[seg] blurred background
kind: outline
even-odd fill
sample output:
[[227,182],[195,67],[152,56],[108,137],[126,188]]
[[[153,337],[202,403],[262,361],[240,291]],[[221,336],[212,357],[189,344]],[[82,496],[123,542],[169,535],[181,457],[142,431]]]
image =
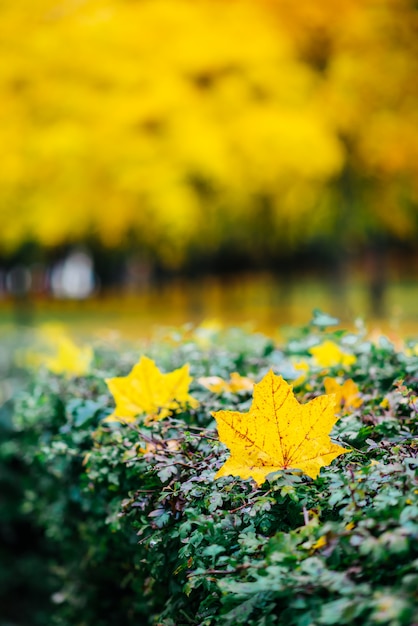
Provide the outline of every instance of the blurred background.
[[283,325],[308,321],[313,308],[320,307],[348,322],[359,316],[401,332],[418,333],[418,6],[413,0],[99,0],[18,0],[0,3],[0,326],[33,325],[55,318],[87,331],[113,327],[127,334],[146,335],[155,324],[176,324],[214,318],[226,323],[250,322],[267,333]]

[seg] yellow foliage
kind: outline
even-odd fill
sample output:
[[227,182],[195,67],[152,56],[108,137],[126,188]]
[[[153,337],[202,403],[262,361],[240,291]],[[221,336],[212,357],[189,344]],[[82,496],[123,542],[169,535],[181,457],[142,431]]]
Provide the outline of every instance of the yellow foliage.
[[92,232],[108,245],[120,244],[131,231],[147,249],[154,249],[166,265],[177,266],[196,242],[213,251],[233,233],[239,242],[250,247],[255,225],[262,226],[259,198],[267,198],[271,208],[272,238],[297,241],[335,223],[340,208],[324,204],[325,192],[347,165],[360,177],[374,182],[367,212],[386,230],[411,238],[417,210],[399,202],[400,193],[418,196],[418,46],[415,29],[415,7],[412,0],[322,0],[315,3],[272,0],[229,2],[182,0],[93,0],[89,2],[71,2],[16,0],[0,7],[0,95],[2,118],[0,140],[3,147],[0,175],[0,244],[11,249],[29,238],[50,246],[78,240]]
[[254,388],[254,395],[252,405],[248,414],[235,411],[218,411],[213,414],[217,422],[220,440],[230,449],[231,454],[214,478],[230,475],[238,476],[244,479],[252,477],[258,485],[262,484],[270,473],[283,469],[298,469],[314,479],[318,475],[321,467],[329,464],[338,456],[348,451],[330,440],[329,433],[336,421],[334,396],[320,396],[302,406],[296,399],[291,388],[284,379],[270,371]]
[[313,355],[316,365],[324,367],[331,367],[341,365],[344,367],[349,367],[357,361],[355,356],[344,351],[334,342],[329,340],[327,340],[320,345],[309,348],[309,352]]
[[319,539],[314,542],[311,548],[313,552],[314,551],[319,550],[327,545],[327,540],[326,535],[322,535]]
[[227,381],[218,376],[200,377],[198,380],[199,383],[214,393],[220,394],[224,392],[235,393],[242,391],[252,391],[254,386],[254,380],[240,375],[236,372],[231,373],[229,381]]
[[[267,192],[280,199],[284,186],[297,188],[297,177],[313,183],[333,175],[342,165],[342,148],[316,102],[314,72],[296,59],[290,37],[272,22],[266,8],[251,1],[227,3],[159,0],[137,3],[103,1],[58,6],[54,0],[34,4],[23,0],[0,10],[2,45],[0,65],[0,89],[7,125],[1,126],[0,139],[8,148],[3,154],[0,172],[2,239],[9,247],[30,236],[48,245],[76,239],[93,229],[107,244],[118,244],[131,228],[146,244],[156,247],[168,266],[180,263],[186,245],[204,233],[206,245],[217,246],[224,232],[223,214],[226,203],[231,211],[257,211],[248,200],[252,194]],[[213,191],[209,220],[207,203],[199,190],[199,181]],[[12,208],[19,197],[19,212]]]
[[56,346],[57,352],[56,356],[45,357],[44,363],[48,369],[57,374],[64,374],[74,376],[81,376],[86,374],[89,370],[93,356],[93,352],[90,346],[79,347],[68,337],[63,336],[58,341]]
[[162,373],[151,358],[143,356],[127,376],[110,378],[106,380],[108,386],[115,400],[116,405],[113,414],[106,418],[109,421],[134,422],[138,416],[146,414],[150,420],[161,420],[172,412],[179,411],[187,406],[196,407],[198,403],[188,392],[190,383],[192,379],[189,374],[189,368],[188,364],[169,373]]
[[327,394],[335,394],[336,402],[336,406],[341,406],[347,410],[359,408],[362,405],[363,401],[360,395],[358,385],[351,379],[346,379],[342,385],[334,378],[326,377],[324,381],[325,390]]
[[33,367],[45,366],[51,371],[57,374],[63,374],[69,376],[82,376],[88,373],[90,368],[93,357],[93,350],[89,345],[81,346],[77,345],[67,333],[64,327],[58,324],[45,324],[39,328],[38,333],[40,347],[38,350],[32,349],[26,352],[23,356],[23,360],[26,365]]
[[303,360],[299,362],[298,362],[293,365],[295,369],[296,370],[301,372],[299,376],[295,379],[292,381],[294,386],[296,386],[300,385],[306,380],[308,372],[309,372],[309,364],[307,361]]
[[379,404],[379,406],[385,410],[389,409],[390,407],[390,403],[388,398],[386,396]]
[[171,452],[179,451],[180,447],[179,441],[175,439],[168,439],[164,441],[156,443],[152,442],[148,442],[144,448],[139,448],[139,452],[143,454],[149,454],[153,455],[157,453],[161,454],[166,451]]

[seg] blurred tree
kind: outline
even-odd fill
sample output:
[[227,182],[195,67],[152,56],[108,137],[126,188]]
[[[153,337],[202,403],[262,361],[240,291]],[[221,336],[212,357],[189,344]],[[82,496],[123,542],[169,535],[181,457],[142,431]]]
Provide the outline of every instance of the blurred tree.
[[341,251],[394,237],[406,240],[417,236],[418,157],[418,12],[414,0],[321,0],[315,3],[289,0],[93,0],[86,2],[71,0],[18,0],[0,4],[0,83],[3,124],[0,133],[3,148],[0,171],[0,245],[7,251],[30,239],[50,247],[95,237],[110,247],[136,241],[143,254],[167,267],[179,267],[190,257],[213,254],[221,248],[238,250],[254,259],[273,256],[320,237],[338,259]]
[[[405,242],[416,240],[418,225],[418,84],[414,77],[418,75],[418,12],[416,3],[409,0],[375,2],[371,0],[339,0],[333,3],[324,1],[313,5],[273,0],[268,3],[277,13],[287,32],[293,32],[300,57],[325,77],[320,88],[324,106],[332,114],[337,134],[344,148],[344,167],[329,187],[330,217],[329,228],[330,240],[336,244],[336,260],[344,260],[344,250],[361,247],[366,248],[374,309],[376,313],[381,309],[385,277],[385,247],[390,237]],[[331,11],[335,11],[333,19],[329,20]]]

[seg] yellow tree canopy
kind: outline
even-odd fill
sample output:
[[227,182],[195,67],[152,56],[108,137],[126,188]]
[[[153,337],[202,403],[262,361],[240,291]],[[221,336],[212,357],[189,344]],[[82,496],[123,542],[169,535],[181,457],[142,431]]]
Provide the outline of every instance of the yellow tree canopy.
[[410,230],[411,215],[405,210],[394,226],[390,208],[397,199],[393,180],[415,200],[418,160],[417,13],[411,0],[345,0],[296,3],[290,0],[92,0],[88,2],[69,0],[20,0],[0,4],[0,107],[2,112],[0,186],[1,247],[10,249],[31,238],[50,246],[94,234],[111,246],[118,244],[132,231],[143,245],[156,251],[166,265],[178,265],[193,245],[213,250],[230,237],[250,248],[255,225],[263,219],[263,200],[267,199],[272,238],[277,241],[285,232],[297,241],[332,223],[338,210],[327,190],[348,164],[365,176],[378,179],[371,204],[377,219],[402,236]]

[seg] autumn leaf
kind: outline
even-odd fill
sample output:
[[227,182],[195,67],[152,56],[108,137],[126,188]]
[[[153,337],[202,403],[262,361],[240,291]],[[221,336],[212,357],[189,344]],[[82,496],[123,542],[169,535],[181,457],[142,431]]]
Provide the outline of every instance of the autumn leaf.
[[247,377],[242,376],[236,372],[231,373],[229,381],[227,381],[218,376],[200,377],[197,381],[202,385],[214,393],[218,393],[219,394],[224,392],[235,393],[242,391],[252,391],[254,386],[254,381]]
[[163,419],[173,411],[181,410],[187,406],[196,407],[198,403],[188,392],[190,383],[192,379],[189,374],[189,365],[185,364],[184,366],[169,373],[162,373],[151,358],[143,356],[127,376],[110,378],[106,380],[108,386],[116,402],[114,413],[105,419],[109,421],[133,422],[140,414],[145,414],[155,420]]
[[321,536],[320,538],[314,542],[311,547],[311,551],[313,552],[319,550],[327,545],[327,539],[325,535]]
[[217,422],[219,438],[231,450],[231,455],[216,474],[215,478],[230,475],[238,476],[244,479],[252,477],[260,486],[269,474],[282,469],[298,469],[314,479],[319,473],[321,467],[328,465],[338,456],[348,451],[330,440],[329,433],[337,420],[335,413],[335,399],[333,395],[322,395],[303,405],[298,402],[293,393],[292,387],[281,377],[270,371],[254,388],[253,401],[249,412],[243,413],[236,411],[219,411],[212,414]]
[[34,340],[34,347],[16,353],[18,363],[23,367],[36,368],[44,366],[52,372],[56,374],[64,375],[68,377],[75,376],[81,376],[88,373],[93,359],[93,351],[90,345],[79,345],[73,341],[64,325],[55,324],[43,324],[37,328]]
[[341,406],[348,410],[359,408],[363,403],[358,386],[352,379],[345,380],[343,384],[339,384],[335,378],[327,377],[324,380],[324,386],[327,394],[335,394],[337,406]]
[[319,345],[312,347],[309,351],[313,356],[316,364],[323,367],[332,367],[337,365],[341,365],[344,367],[350,367],[356,360],[355,356],[342,350],[335,342],[328,340]]
[[180,442],[176,439],[169,439],[163,442],[147,442],[144,448],[140,447],[138,451],[143,454],[152,454],[168,452],[170,453],[178,451],[180,448]]
[[297,378],[292,381],[293,385],[294,386],[298,386],[305,382],[306,379],[308,375],[309,369],[309,363],[305,360],[303,360],[299,362],[293,364],[295,370],[299,372],[300,372],[300,374]]
[[45,357],[44,363],[49,370],[58,374],[63,374],[71,376],[81,376],[85,374],[89,371],[90,366],[93,356],[93,352],[90,346],[77,346],[69,337],[63,336],[58,339],[56,344],[57,352],[54,356]]

